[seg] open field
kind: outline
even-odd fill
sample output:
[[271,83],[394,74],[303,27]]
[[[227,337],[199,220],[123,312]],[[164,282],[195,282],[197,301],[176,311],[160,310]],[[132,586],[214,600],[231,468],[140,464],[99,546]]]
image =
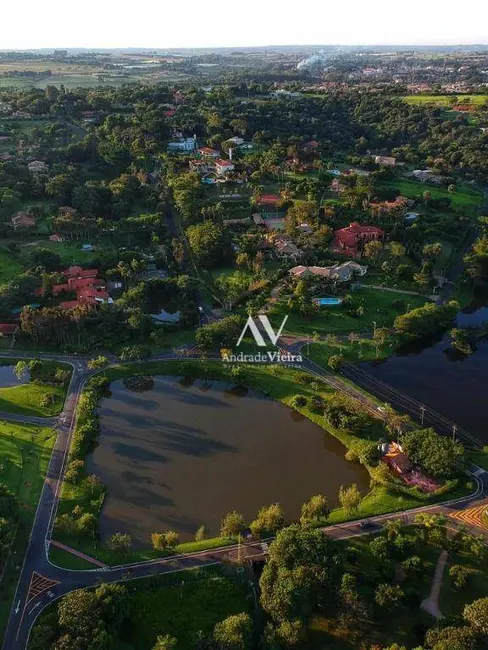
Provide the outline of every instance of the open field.
[[57,415],[61,412],[63,406],[65,395],[65,388],[58,386],[36,385],[38,384],[29,383],[18,386],[0,388],[0,412],[20,414],[28,416],[49,417]]
[[5,575],[2,581],[0,591],[0,638],[6,622],[18,577],[18,571],[27,546],[27,542],[43,483],[45,474],[55,437],[55,433],[50,429],[17,424],[0,421],[0,457],[2,461],[3,471],[0,479],[17,497],[19,504],[19,523],[15,540],[13,544],[13,553],[7,565]]
[[23,265],[18,256],[12,253],[6,248],[0,246],[0,284],[7,282],[13,279],[14,277],[23,272],[24,268]]
[[464,94],[457,95],[408,95],[403,98],[406,102],[413,105],[418,104],[422,105],[429,104],[434,104],[443,107],[458,103],[470,103],[479,106],[488,102],[488,95],[462,95]]
[[190,575],[186,574],[173,585],[166,585],[162,582],[160,587],[154,579],[141,580],[129,585],[133,590],[130,596],[131,612],[123,634],[124,641],[129,642],[135,650],[151,650],[154,645],[157,635],[170,634],[178,638],[178,650],[195,650],[195,634],[200,630],[209,635],[216,623],[230,615],[245,612],[252,613],[252,595],[247,584],[215,571],[202,570]]
[[[316,313],[309,317],[303,317],[295,313],[290,314],[286,326],[286,332],[300,336],[311,335],[316,332],[320,335],[325,336],[330,333],[336,334],[354,332],[362,332],[373,329],[373,321],[379,327],[391,325],[399,312],[393,308],[392,303],[395,299],[403,299],[410,304],[411,309],[421,306],[429,301],[421,296],[396,294],[378,289],[369,289],[363,288],[352,293],[355,306],[362,306],[364,310],[363,316],[353,317],[343,308],[339,306],[323,307]],[[282,318],[290,311],[285,303],[278,303],[270,312],[271,320]]]
[[447,188],[440,186],[426,183],[422,183],[414,180],[399,178],[383,183],[384,187],[393,188],[398,189],[401,195],[414,199],[421,196],[425,191],[429,191],[433,199],[448,198],[452,201],[452,208],[458,211],[468,210],[472,211],[480,206],[482,202],[482,194],[472,187],[465,185],[458,185],[452,194],[448,192]]

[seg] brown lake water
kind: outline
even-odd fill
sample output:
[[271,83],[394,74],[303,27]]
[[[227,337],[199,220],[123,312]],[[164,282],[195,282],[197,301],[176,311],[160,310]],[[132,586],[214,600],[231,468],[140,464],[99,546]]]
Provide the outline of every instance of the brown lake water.
[[252,520],[260,506],[276,502],[281,504],[288,520],[298,519],[302,502],[317,493],[326,494],[331,505],[335,505],[340,485],[358,484],[364,494],[368,489],[369,476],[363,466],[344,460],[345,448],[340,442],[288,407],[254,392],[237,389],[218,381],[207,383],[199,381],[187,386],[174,377],[156,377],[152,391],[138,393],[128,390],[121,381],[112,382],[112,395],[101,403],[101,432],[99,444],[89,459],[89,471],[101,476],[108,489],[100,521],[102,540],[117,531],[130,533],[135,546],[150,545],[150,533],[170,529],[178,531],[182,540],[190,540],[203,523],[209,536],[218,535],[222,516],[235,509],[243,513],[247,520]]

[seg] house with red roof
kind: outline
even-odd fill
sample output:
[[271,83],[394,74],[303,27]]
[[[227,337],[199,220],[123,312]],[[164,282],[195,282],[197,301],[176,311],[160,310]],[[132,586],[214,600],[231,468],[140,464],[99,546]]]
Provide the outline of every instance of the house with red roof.
[[357,222],[353,222],[349,226],[335,231],[334,236],[333,248],[346,255],[353,257],[359,256],[366,243],[372,241],[381,241],[384,237],[384,231],[380,228],[370,225],[362,225]]
[[0,323],[0,337],[9,337],[14,336],[15,333],[19,330],[19,326],[18,323]]
[[215,161],[215,170],[218,175],[224,175],[234,170],[235,168],[231,160],[217,159]]
[[264,194],[259,197],[257,201],[257,205],[266,206],[276,206],[281,200],[281,196],[280,196],[276,194]]

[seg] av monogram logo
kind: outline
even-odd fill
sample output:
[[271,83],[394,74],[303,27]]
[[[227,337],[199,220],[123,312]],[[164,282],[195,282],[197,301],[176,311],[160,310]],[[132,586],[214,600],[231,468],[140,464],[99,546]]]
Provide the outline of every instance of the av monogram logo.
[[[266,347],[267,344],[258,326],[253,318],[250,315],[242,331],[236,346],[240,345],[248,329],[250,330],[256,343],[260,347]],[[275,333],[267,316],[265,315],[258,315],[258,320],[262,325],[272,344],[276,345],[281,335],[288,318],[288,315],[285,316],[278,331]]]

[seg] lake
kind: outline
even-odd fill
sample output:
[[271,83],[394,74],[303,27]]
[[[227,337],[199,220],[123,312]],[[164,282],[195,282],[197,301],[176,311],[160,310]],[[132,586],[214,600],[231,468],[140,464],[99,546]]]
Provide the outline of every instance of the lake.
[[206,525],[208,537],[218,535],[222,516],[235,509],[243,513],[248,521],[252,520],[261,506],[276,502],[282,504],[287,520],[298,519],[302,502],[317,494],[326,494],[331,505],[336,505],[339,486],[357,483],[364,494],[368,491],[369,475],[363,466],[344,460],[345,448],[339,441],[293,410],[260,394],[213,381],[209,384],[197,380],[189,386],[171,377],[156,377],[153,389],[142,394],[128,390],[122,380],[111,383],[111,396],[101,403],[101,432],[99,444],[89,459],[89,471],[101,476],[108,489],[100,521],[102,540],[117,531],[130,533],[135,546],[150,545],[150,533],[170,529],[178,531],[182,540],[190,540],[202,524]]
[[[441,340],[432,344],[413,346],[384,361],[360,364],[368,373],[434,409],[471,433],[488,444],[488,342],[480,342],[474,353],[468,356],[462,355],[452,348],[448,333]],[[488,308],[475,304],[457,314],[457,327],[477,326],[488,320]]]
[[0,388],[5,388],[20,385],[29,382],[29,372],[27,371],[24,376],[20,379],[15,375],[14,370],[15,365],[0,365]]

